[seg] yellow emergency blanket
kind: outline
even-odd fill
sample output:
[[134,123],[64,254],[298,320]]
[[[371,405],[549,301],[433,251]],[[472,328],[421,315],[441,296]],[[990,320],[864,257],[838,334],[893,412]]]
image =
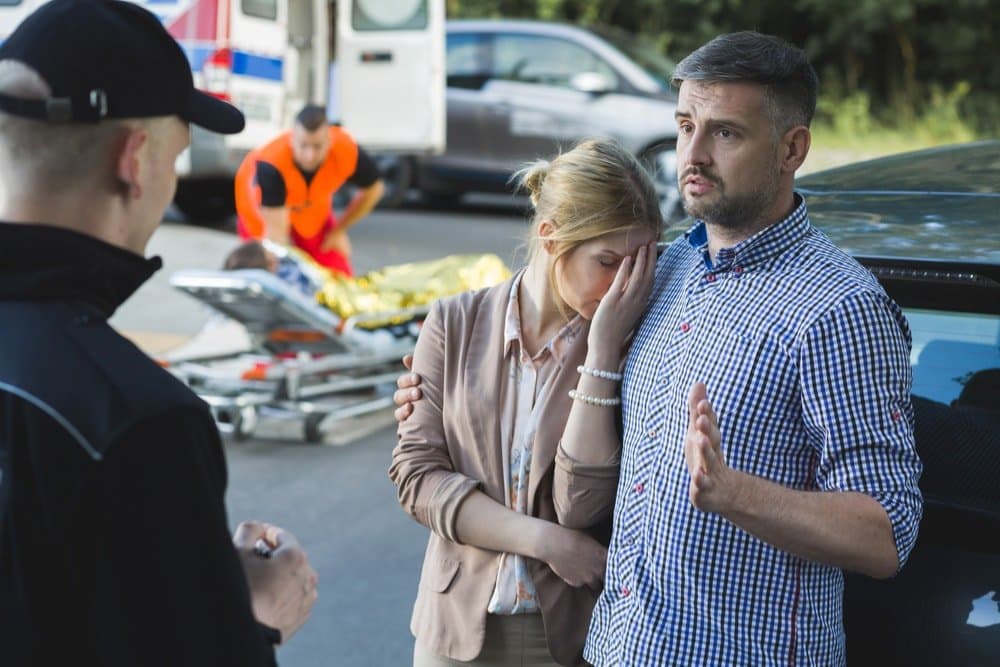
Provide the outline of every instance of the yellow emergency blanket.
[[399,312],[427,306],[439,298],[494,285],[508,278],[512,273],[501,259],[493,254],[461,254],[447,256],[441,259],[389,266],[352,278],[327,272],[321,288],[316,299],[344,319],[360,316],[357,326],[367,328],[397,323],[409,318],[392,315]]

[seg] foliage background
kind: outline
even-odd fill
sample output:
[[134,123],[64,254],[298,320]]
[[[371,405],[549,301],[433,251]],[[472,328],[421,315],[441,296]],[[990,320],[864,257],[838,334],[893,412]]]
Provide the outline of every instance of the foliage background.
[[821,97],[814,129],[817,145],[835,146],[843,154],[813,168],[861,157],[931,145],[1000,135],[1000,0],[446,0],[450,18],[530,18],[570,22],[581,26],[612,25],[634,33],[675,62],[719,33],[749,29],[777,35],[805,49],[821,79]]

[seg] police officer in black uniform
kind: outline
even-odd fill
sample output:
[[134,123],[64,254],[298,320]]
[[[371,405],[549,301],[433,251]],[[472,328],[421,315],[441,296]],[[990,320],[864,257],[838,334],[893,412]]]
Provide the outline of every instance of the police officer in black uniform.
[[175,159],[189,142],[189,122],[223,134],[239,132],[245,123],[238,109],[194,90],[187,58],[154,15],[132,3],[113,0],[52,0],[30,15],[0,47],[0,543],[0,666],[102,665],[179,667],[274,665],[274,645],[286,640],[304,623],[316,598],[317,576],[292,534],[258,522],[241,524],[231,539],[224,502],[226,468],[221,442],[207,406],[106,323],[113,311],[162,265],[159,258],[144,259],[145,248],[176,188]]

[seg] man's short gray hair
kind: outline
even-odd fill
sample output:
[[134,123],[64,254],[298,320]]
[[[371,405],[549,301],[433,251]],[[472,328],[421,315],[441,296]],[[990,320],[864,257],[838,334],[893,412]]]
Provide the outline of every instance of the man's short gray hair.
[[799,125],[809,126],[815,113],[818,85],[818,76],[802,50],[778,38],[751,31],[744,31],[718,36],[683,59],[674,70],[672,82],[678,88],[683,81],[695,81],[703,83],[750,82],[765,86],[765,97],[776,131],[781,132]]

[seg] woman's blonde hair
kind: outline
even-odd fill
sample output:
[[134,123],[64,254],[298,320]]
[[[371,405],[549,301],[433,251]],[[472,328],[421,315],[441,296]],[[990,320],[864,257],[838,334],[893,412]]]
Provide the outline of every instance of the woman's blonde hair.
[[[662,229],[663,221],[654,185],[647,172],[635,157],[612,139],[592,139],[581,142],[570,151],[559,155],[550,161],[540,160],[515,173],[516,184],[529,192],[534,209],[530,240],[531,257],[535,256],[545,242],[552,242],[550,284],[554,286],[554,272],[557,261],[584,243],[623,230],[650,230],[658,240]],[[552,231],[543,238],[540,229],[542,222],[549,222]]]

